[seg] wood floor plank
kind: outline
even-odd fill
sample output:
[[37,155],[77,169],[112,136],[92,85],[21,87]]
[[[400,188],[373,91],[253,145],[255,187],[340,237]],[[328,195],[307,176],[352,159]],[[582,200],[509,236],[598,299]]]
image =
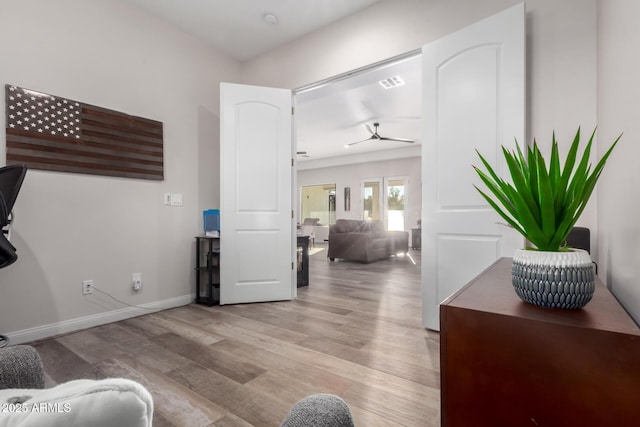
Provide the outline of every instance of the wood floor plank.
[[244,420],[256,426],[278,426],[288,411],[289,405],[275,398],[276,394],[272,393],[263,393],[238,383],[224,376],[193,363],[186,367],[177,369],[169,373],[168,376],[211,401],[233,413]]
[[[253,427],[253,425],[231,413],[226,415],[226,416],[212,424],[210,427]],[[155,427],[155,423],[154,426]]]
[[248,382],[266,372],[266,370],[250,363],[234,358],[224,357],[219,354],[214,345],[208,346],[204,346],[188,339],[171,333],[168,333],[152,339],[158,344],[168,349],[201,365],[241,384]]
[[323,322],[325,321],[331,324],[336,324],[341,327],[348,323],[349,319],[348,315],[353,312],[350,310],[345,310],[337,309],[338,313],[330,309],[330,307],[318,304],[312,305],[301,303],[300,299],[291,301],[275,302],[270,304],[272,309],[285,312],[288,315],[294,315],[303,316],[307,319],[312,322],[316,319]]
[[[304,396],[321,393],[337,394],[334,389],[305,381],[287,373],[282,371],[271,371],[246,384],[247,388],[261,392],[265,394],[270,394],[277,390],[277,395],[278,399],[284,402],[290,407],[300,400],[301,393]],[[343,393],[346,389],[341,391]]]
[[130,345],[125,349],[129,351],[126,357],[131,357],[133,354],[138,362],[161,373],[166,373],[179,367],[189,364],[191,360],[163,347],[154,342],[148,340],[144,340],[134,345]]
[[417,365],[405,360],[396,358],[383,353],[376,353],[374,358],[370,352],[352,348],[319,338],[309,338],[300,342],[299,345],[355,363],[411,381],[435,388],[439,387],[439,372],[427,368],[423,365]]
[[413,382],[373,369],[326,354],[297,345],[276,340],[272,338],[263,336],[252,331],[229,327],[219,331],[220,334],[228,333],[229,337],[292,359],[302,363],[306,363],[316,368],[326,370],[347,379],[354,381],[364,381],[368,384],[422,404],[439,405],[439,389]]
[[[344,325],[339,322],[326,320],[293,310],[289,310],[263,303],[264,304],[254,304],[250,309],[242,311],[239,315],[256,320],[260,319],[261,321],[284,329],[288,329],[297,332],[302,333],[308,336],[322,336],[333,341],[356,348],[360,348],[367,343],[367,340],[361,339],[357,336],[341,332],[340,327]],[[287,302],[288,305],[294,306],[295,302]]]
[[311,257],[309,286],[298,289],[296,301],[211,307],[193,304],[93,328],[35,343],[45,365],[47,386],[74,379],[119,376],[139,381],[151,392],[155,402],[154,426],[260,427],[277,426],[295,402],[310,394],[325,392],[342,396],[350,407],[358,427],[439,426],[439,334],[421,327],[420,252],[411,252],[416,264],[407,257],[398,257],[367,264],[341,261],[329,262],[324,251]]
[[433,354],[427,340],[418,338],[408,337],[404,337],[391,340],[385,337],[379,338],[377,337],[373,339],[365,346],[361,350],[370,354],[382,354],[395,359],[405,361],[417,366],[427,367],[432,367],[439,362],[439,352]]
[[339,395],[351,385],[352,381],[346,379],[325,370],[318,369],[308,364],[299,362],[293,359],[279,355],[256,346],[254,346],[235,340],[223,340],[215,345],[219,350],[225,352],[229,357],[240,358],[244,360],[248,360],[255,364],[263,367],[269,372],[274,372],[285,380],[292,378],[307,384],[313,384],[315,388],[316,392],[324,391],[325,392]]
[[200,305],[193,305],[197,309],[208,313],[210,317],[210,321],[206,322],[202,322],[199,326],[205,329],[210,325],[233,325],[244,329],[251,330],[270,337],[287,342],[294,343],[306,338],[309,335],[292,331],[288,329],[276,327],[270,324],[266,324],[259,320],[255,320],[243,317],[233,310],[228,306],[218,306],[208,307]]
[[354,383],[343,395],[344,399],[349,405],[356,406],[384,417],[396,420],[402,424],[410,426],[437,426],[439,412],[438,408],[418,408],[412,402],[379,389],[373,388],[367,385],[359,383]]
[[176,425],[165,418],[160,414],[156,412],[154,412],[153,419],[152,423],[153,427],[177,427]]
[[344,316],[350,314],[353,310],[342,309],[335,307],[316,303],[308,301],[303,301],[299,299],[295,301],[298,307],[303,307],[303,309],[311,309],[315,310],[324,311],[330,313]]
[[58,338],[58,342],[62,344],[87,362],[92,364],[105,359],[114,358],[125,354],[114,342],[106,341],[100,337],[99,331],[101,327],[96,327]]
[[41,357],[44,368],[47,373],[49,378],[57,384],[77,379],[100,379],[104,376],[93,366],[77,354],[56,340],[48,340],[32,344],[37,350]]
[[107,375],[113,377],[123,377],[139,382],[150,392],[153,398],[155,413],[166,420],[178,426],[206,427],[226,416],[229,412],[168,377],[162,373],[145,366],[132,358],[124,358],[120,360],[110,360],[98,363],[96,367]]
[[[151,323],[154,327],[163,328],[166,332],[170,332],[187,338],[202,345],[209,345],[218,341],[223,338],[211,333],[203,331],[196,322],[206,322],[210,320],[203,316],[195,309],[192,314],[187,315],[182,308],[153,314],[146,319],[148,323]],[[195,320],[187,320],[191,318]]]
[[127,319],[121,322],[121,325],[127,328],[141,336],[147,338],[152,338],[172,331],[158,322],[154,322],[155,314],[148,314],[133,318]]
[[347,401],[356,427],[364,426],[369,427],[407,427],[407,424],[402,424],[391,419],[361,408]]

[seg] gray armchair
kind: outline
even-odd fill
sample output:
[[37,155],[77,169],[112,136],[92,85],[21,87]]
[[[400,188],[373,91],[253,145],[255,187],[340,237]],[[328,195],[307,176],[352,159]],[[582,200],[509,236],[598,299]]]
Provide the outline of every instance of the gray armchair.
[[33,347],[22,345],[0,348],[0,389],[43,389],[45,384],[44,379],[44,369],[40,357],[37,352]]
[[315,394],[306,397],[295,404],[282,422],[280,427],[354,427],[354,423],[348,405],[340,397],[330,394]]
[[319,222],[319,218],[304,218],[303,222],[300,226],[301,233],[304,235],[309,235],[311,243],[311,247],[315,247],[315,227]]

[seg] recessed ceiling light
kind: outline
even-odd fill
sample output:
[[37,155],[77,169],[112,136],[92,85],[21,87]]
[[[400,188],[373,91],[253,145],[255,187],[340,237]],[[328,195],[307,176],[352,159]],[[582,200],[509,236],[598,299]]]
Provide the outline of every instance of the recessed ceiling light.
[[379,83],[383,88],[388,89],[404,85],[405,83],[401,77],[399,76],[395,76],[390,78],[379,81]]
[[263,17],[264,22],[271,25],[275,25],[279,23],[279,19],[276,15],[272,14],[265,14]]

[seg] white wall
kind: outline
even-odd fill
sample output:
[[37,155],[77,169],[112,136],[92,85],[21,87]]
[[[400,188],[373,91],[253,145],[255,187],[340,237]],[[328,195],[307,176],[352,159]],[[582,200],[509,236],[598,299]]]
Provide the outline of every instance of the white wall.
[[637,48],[640,36],[637,20],[640,15],[640,3],[635,0],[599,1],[598,2],[598,149],[602,153],[620,133],[625,133],[609,160],[598,184],[598,209],[599,227],[598,240],[601,250],[599,260],[599,274],[636,321],[640,324],[640,217],[640,169],[637,165],[640,154],[640,123],[637,118],[640,111],[640,87],[638,80],[640,73],[640,53]]
[[[452,0],[439,2],[416,0],[387,0],[262,56],[243,64],[244,83],[290,88],[299,87],[422,47],[429,42],[520,2],[519,0]],[[528,143],[535,137],[545,153],[550,151],[552,133],[554,129],[564,154],[567,149],[579,125],[589,134],[596,125],[596,0],[527,0],[526,4],[527,12],[527,104]],[[598,249],[596,244],[597,222],[595,194],[578,224],[592,229],[592,254],[597,257]]]
[[519,2],[515,0],[485,0],[481,2],[470,0],[429,1],[421,0],[387,0],[378,3],[360,12],[345,18],[329,26],[300,38],[294,42],[267,53],[244,64],[243,71],[244,81],[263,85],[295,88],[419,48],[424,44]]
[[[387,0],[241,66],[212,49],[117,0],[20,0],[0,0],[1,81],[161,121],[165,127],[165,180],[161,183],[33,171],[29,172],[17,204],[13,241],[21,256],[17,264],[0,271],[0,333],[28,331],[114,310],[121,305],[95,295],[91,301],[79,295],[82,279],[95,279],[96,285],[131,303],[142,304],[157,301],[176,301],[193,292],[193,235],[201,230],[201,209],[218,207],[218,84],[220,80],[294,88],[421,47],[422,45],[519,2],[515,0],[451,0],[447,1]],[[596,0],[529,0],[528,5],[528,132],[546,143],[553,128],[565,145],[579,123],[587,130],[595,125],[596,109]],[[185,204],[181,209],[161,205],[164,192],[183,192]],[[128,286],[132,272],[143,272],[143,293],[132,296]],[[582,224],[595,228],[596,212],[594,205],[585,213]],[[4,126],[0,126],[0,159],[4,159]]]
[[[93,278],[96,286],[131,304],[185,304],[194,292],[193,259],[194,237],[202,228],[202,209],[219,207],[218,144],[218,85],[221,80],[237,81],[241,65],[192,38],[117,0],[21,0],[0,0],[0,81],[160,121],[164,124],[165,181],[159,182],[29,170],[15,208],[16,218],[12,239],[20,255],[17,263],[0,271],[0,333],[8,333],[19,341],[100,321],[102,315],[124,306],[98,294],[88,298],[81,296],[81,280]],[[163,206],[162,201],[164,192],[183,192],[184,207]],[[129,285],[133,272],[142,272],[143,291],[133,295]],[[0,129],[0,159],[5,160],[4,125]],[[0,103],[0,116],[5,117],[4,103]]]
[[[420,219],[421,205],[421,162],[419,157],[354,164],[304,170],[299,170],[297,174],[297,183],[299,188],[308,185],[336,183],[336,219],[363,219],[363,207],[361,203],[362,196],[360,187],[361,179],[405,176],[409,178],[408,200],[405,217],[405,229],[409,230],[416,227],[416,221]],[[344,187],[350,187],[351,199],[351,211],[344,211]]]

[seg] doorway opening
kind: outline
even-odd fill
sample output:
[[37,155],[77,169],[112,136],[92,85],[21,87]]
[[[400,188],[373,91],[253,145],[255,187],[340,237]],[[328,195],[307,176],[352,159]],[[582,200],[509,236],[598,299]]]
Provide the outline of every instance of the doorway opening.
[[331,184],[309,185],[305,185],[301,187],[300,209],[300,218],[304,224],[304,219],[313,218],[318,225],[330,225],[335,223],[336,215],[336,183]]
[[362,219],[367,220],[382,220],[383,205],[382,186],[382,178],[375,179],[363,180],[361,184],[361,191],[363,207],[363,215]]
[[[410,231],[418,226],[422,213],[420,185],[407,186],[409,182],[421,183],[422,131],[422,55],[419,49],[293,90],[296,113],[296,150],[299,154],[297,162],[297,194],[301,194],[303,188],[335,181],[336,196],[335,219],[369,219],[382,221],[385,229]],[[303,200],[296,205],[301,213]]]
[[384,195],[385,203],[385,218],[387,231],[401,231],[406,229],[405,219],[405,215],[408,198],[408,177],[393,177],[385,179],[385,191]]
[[[306,216],[306,188],[320,187],[327,182],[335,183],[336,203],[333,222],[339,219],[380,221],[385,230],[406,232],[409,240],[422,219],[421,186],[408,183],[421,183],[422,100],[422,57],[420,49],[294,90],[294,99],[296,114],[296,151],[304,154],[298,156],[296,178],[300,200],[298,206],[301,222]],[[392,269],[406,263],[406,268],[411,270],[411,277],[417,278],[416,287],[420,288],[421,270],[419,251],[410,241],[408,256],[394,257],[388,267]],[[360,266],[381,278],[390,272],[383,272],[379,264]],[[325,261],[321,256],[312,259],[311,263]],[[329,245],[316,237],[316,245]]]

